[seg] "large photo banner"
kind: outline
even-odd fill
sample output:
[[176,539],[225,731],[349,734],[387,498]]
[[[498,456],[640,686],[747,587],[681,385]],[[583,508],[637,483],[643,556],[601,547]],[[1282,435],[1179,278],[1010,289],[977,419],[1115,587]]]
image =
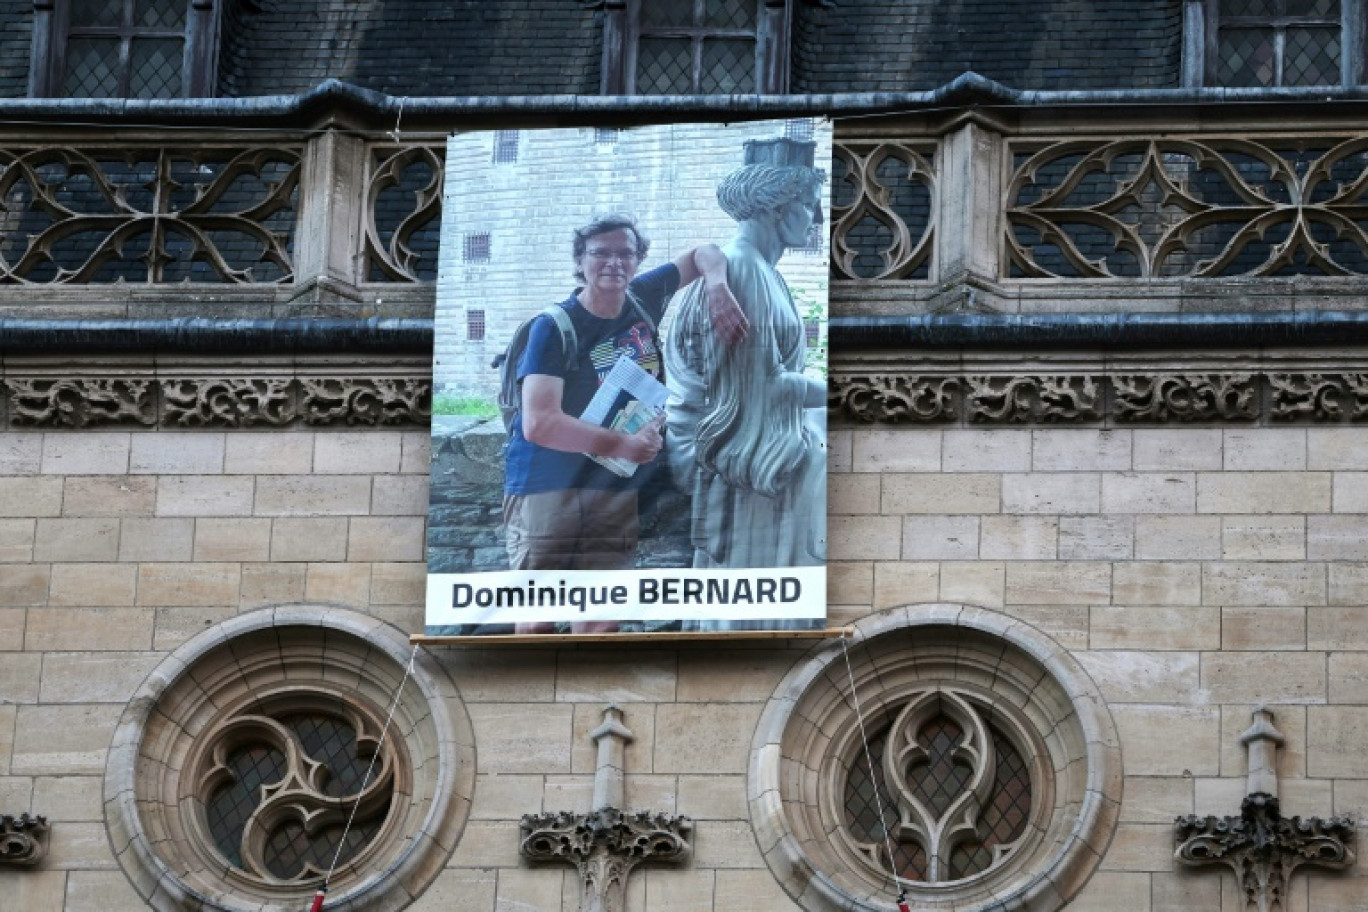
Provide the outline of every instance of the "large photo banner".
[[831,129],[827,120],[804,119],[741,123],[454,133],[448,141],[436,313],[426,632],[427,636],[815,629],[826,624],[826,361]]

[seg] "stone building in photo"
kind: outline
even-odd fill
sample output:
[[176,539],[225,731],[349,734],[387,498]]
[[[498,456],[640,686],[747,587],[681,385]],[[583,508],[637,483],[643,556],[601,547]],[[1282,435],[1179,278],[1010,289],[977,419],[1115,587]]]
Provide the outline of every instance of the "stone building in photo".
[[[1368,798],[1368,183],[1362,4],[1356,0],[714,0],[663,4],[654,0],[2,0],[0,26],[0,906],[27,911],[303,910],[336,861],[324,908],[365,912],[895,910],[899,881],[913,910],[1072,912],[1355,912],[1368,905],[1363,840]],[[831,119],[829,617],[849,638],[411,647],[422,626],[429,472],[485,471],[496,456],[430,450],[433,328],[447,135],[498,130],[525,149],[539,126],[611,131],[643,123]]]

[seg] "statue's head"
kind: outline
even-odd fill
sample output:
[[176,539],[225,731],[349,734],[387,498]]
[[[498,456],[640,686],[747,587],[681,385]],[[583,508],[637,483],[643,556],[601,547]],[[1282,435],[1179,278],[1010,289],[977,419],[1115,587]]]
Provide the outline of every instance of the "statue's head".
[[[807,211],[806,223],[800,227],[805,235],[809,225],[821,223],[821,188],[826,179],[825,172],[814,167],[815,142],[776,138],[769,140],[753,140],[745,142],[744,165],[729,174],[718,186],[717,196],[720,207],[737,222],[752,220],[770,220],[782,227],[787,220],[791,232],[796,232],[800,218],[799,206]],[[802,244],[804,238],[784,237],[787,246]]]
[[635,260],[631,265],[633,272],[649,251],[650,241],[638,227],[636,217],[626,213],[613,213],[597,216],[589,223],[575,230],[573,234],[572,256],[575,266],[574,277],[581,282],[586,282],[584,267],[587,254],[593,239],[611,235],[626,241],[635,252]]

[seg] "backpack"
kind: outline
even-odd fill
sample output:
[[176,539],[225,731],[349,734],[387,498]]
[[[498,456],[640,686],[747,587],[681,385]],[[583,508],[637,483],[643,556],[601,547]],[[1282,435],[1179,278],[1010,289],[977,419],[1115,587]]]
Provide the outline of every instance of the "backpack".
[[[506,431],[510,431],[514,420],[521,408],[521,385],[517,375],[518,366],[528,341],[532,325],[537,318],[544,315],[552,319],[561,335],[563,359],[567,365],[573,365],[579,355],[577,334],[569,314],[565,308],[558,304],[545,308],[537,315],[519,324],[505,350],[493,359],[491,367],[500,371],[500,388],[498,396],[498,405]],[[646,323],[653,339],[658,335],[655,322],[634,294],[628,293],[627,298],[640,320]]]

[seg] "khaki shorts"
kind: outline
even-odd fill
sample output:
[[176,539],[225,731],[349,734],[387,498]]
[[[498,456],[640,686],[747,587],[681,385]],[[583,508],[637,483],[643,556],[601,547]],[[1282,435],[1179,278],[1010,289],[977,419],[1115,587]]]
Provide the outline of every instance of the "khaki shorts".
[[636,491],[608,491],[593,489],[570,489],[526,495],[505,495],[503,508],[507,548],[511,570],[607,570],[630,569],[635,567],[639,528]]

